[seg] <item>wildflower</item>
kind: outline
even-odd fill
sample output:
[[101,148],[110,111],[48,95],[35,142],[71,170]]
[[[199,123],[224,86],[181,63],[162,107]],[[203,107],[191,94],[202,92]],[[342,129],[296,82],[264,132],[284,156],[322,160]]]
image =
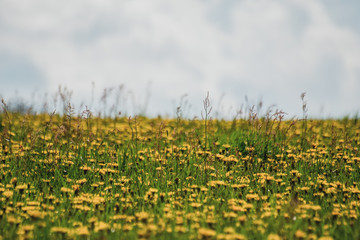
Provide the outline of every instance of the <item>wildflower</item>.
[[299,239],[303,239],[306,238],[307,234],[301,230],[297,230],[295,233],[295,237]]
[[205,239],[213,237],[216,235],[216,231],[210,229],[204,228],[199,228],[198,230],[198,234],[200,239]]
[[21,235],[26,234],[34,230],[34,225],[23,225],[23,227],[22,225],[20,229],[19,227],[18,234]]
[[158,191],[158,189],[152,188],[150,188],[148,192],[154,194],[152,193],[157,193]]
[[76,183],[79,184],[83,184],[87,182],[87,179],[84,178],[84,179],[77,180]]
[[229,150],[231,146],[232,145],[227,144],[223,144],[222,147],[227,150]]
[[86,172],[91,171],[91,167],[86,166],[83,166],[79,168],[85,172],[83,173],[88,173]]
[[234,212],[224,212],[223,215],[224,218],[236,218],[238,215]]
[[236,234],[234,234],[229,235],[233,238],[231,239],[238,240],[246,240],[247,239],[244,235],[235,233]]
[[246,212],[247,211],[246,208],[245,208],[241,206],[234,206],[236,205],[232,206],[231,205],[230,209],[235,212]]
[[232,184],[231,187],[235,189],[240,189],[245,188],[249,186],[248,184]]
[[225,156],[220,154],[216,154],[215,157],[215,159],[220,160],[222,160]]
[[27,204],[27,206],[40,206],[40,202],[36,201],[28,201]]
[[212,187],[227,186],[227,185],[224,181],[218,180],[213,180],[215,181],[210,181],[209,180],[208,185]]
[[180,225],[176,226],[175,227],[175,232],[184,233],[188,231],[184,226],[178,226]]
[[65,235],[66,234],[70,231],[69,230],[68,228],[60,227],[52,227],[50,231],[52,233],[57,233]]
[[104,222],[101,221],[99,222],[96,224],[95,223],[95,228],[94,230],[95,232],[106,231],[110,229],[110,228],[109,224],[108,224]]
[[91,201],[94,205],[98,205],[105,202],[105,198],[98,196],[94,196],[91,200]]
[[233,156],[228,156],[230,157],[225,157],[221,159],[225,164],[234,164],[238,162],[238,159],[237,158]]
[[23,193],[28,187],[28,185],[27,184],[23,184],[21,185],[17,185],[15,188],[15,190],[21,192],[19,193]]
[[122,230],[126,232],[129,231],[131,231],[133,229],[133,225],[128,224],[124,224],[126,225],[123,225]]
[[17,181],[17,178],[15,177],[10,180],[10,184],[15,185],[16,185]]
[[318,240],[333,240],[333,238],[329,236],[325,236],[318,238]]
[[6,191],[5,191],[1,194],[7,198],[11,198],[13,195],[13,191],[8,190]]
[[241,215],[243,216],[239,216],[238,219],[238,220],[240,223],[244,223],[245,222],[247,218],[246,215]]
[[61,192],[66,193],[73,193],[73,190],[69,188],[63,187],[60,189]]
[[136,213],[135,216],[138,220],[139,221],[145,222],[147,221],[149,217],[149,213],[143,211],[143,212]]
[[89,232],[87,227],[86,226],[82,226],[80,227],[79,227],[75,229],[74,230],[74,234],[80,236],[89,236],[90,233]]
[[194,208],[198,208],[202,206],[202,203],[191,203],[190,205]]
[[321,210],[321,206],[317,205],[312,205],[311,208],[313,211],[320,211]]
[[318,238],[316,234],[309,234],[307,237],[307,239],[312,240],[317,240]]
[[235,233],[235,229],[231,227],[225,227],[224,229],[224,233],[231,234]]
[[259,194],[248,194],[247,193],[246,198],[248,201],[256,200],[256,201],[260,200],[260,199],[258,195]]
[[31,211],[27,211],[27,213],[31,218],[38,219],[42,219],[44,218],[46,214],[43,212],[36,210],[29,210]]
[[268,235],[267,240],[282,240],[282,239],[279,235],[271,233],[271,234]]

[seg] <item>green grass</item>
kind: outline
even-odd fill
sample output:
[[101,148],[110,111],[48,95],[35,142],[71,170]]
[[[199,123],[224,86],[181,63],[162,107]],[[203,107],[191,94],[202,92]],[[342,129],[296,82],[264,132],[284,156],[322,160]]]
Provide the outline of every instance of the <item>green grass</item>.
[[206,109],[204,120],[167,119],[138,117],[134,118],[83,118],[68,114],[64,116],[40,114],[36,115],[12,113],[5,108],[0,117],[1,122],[0,173],[0,239],[215,239],[360,239],[359,205],[360,155],[358,147],[360,142],[360,123],[355,119],[331,120],[284,120],[281,112],[261,118],[253,115],[246,119],[230,121],[210,120],[211,108]]

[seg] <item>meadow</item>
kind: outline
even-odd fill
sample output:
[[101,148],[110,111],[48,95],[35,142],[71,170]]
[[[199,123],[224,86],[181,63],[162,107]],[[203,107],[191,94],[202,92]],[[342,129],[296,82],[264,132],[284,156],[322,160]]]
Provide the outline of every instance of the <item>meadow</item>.
[[63,114],[46,114],[18,113],[10,111],[4,101],[0,117],[1,146],[0,151],[0,239],[222,239],[226,240],[259,239],[317,239],[321,240],[340,239],[360,239],[360,223],[359,219],[360,197],[359,183],[360,177],[360,123],[357,118],[330,119],[324,120],[308,119],[305,113],[301,119],[285,119],[282,111],[269,111],[261,117],[252,108],[246,113],[246,117],[227,120],[211,119],[211,107],[205,98],[202,119],[173,118],[119,117],[96,117],[89,110],[77,115],[70,110]]

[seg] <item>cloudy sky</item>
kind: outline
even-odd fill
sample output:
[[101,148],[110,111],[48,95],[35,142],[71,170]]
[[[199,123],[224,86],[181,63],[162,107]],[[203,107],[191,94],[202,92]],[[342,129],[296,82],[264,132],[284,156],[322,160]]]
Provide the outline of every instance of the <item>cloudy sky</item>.
[[[310,117],[338,117],[355,114],[360,111],[360,12],[360,0],[341,1],[331,0],[314,1],[276,0],[231,0],[223,1],[207,0],[177,1],[155,0],[150,1],[126,0],[86,0],[70,1],[40,0],[0,0],[0,95],[6,99],[18,97],[37,103],[45,100],[51,103],[53,94],[58,90],[59,84],[73,90],[72,101],[79,106],[81,102],[93,108],[101,108],[100,99],[104,88],[116,88],[111,93],[114,98],[120,92],[119,110],[134,114],[145,109],[148,115],[173,114],[182,96],[189,115],[200,116],[202,102],[208,90],[214,110],[222,116],[233,116],[241,106],[256,104],[262,100],[265,108],[274,104],[291,116],[301,116],[302,111],[300,94],[305,91]],[[114,99],[109,99],[107,105],[114,105]],[[125,86],[118,92],[120,85]]]

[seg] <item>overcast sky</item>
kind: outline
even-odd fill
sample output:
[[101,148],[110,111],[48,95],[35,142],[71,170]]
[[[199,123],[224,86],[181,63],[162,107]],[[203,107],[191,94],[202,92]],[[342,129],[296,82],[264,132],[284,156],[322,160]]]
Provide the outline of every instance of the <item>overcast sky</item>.
[[[18,96],[28,99],[36,95],[31,101],[39,103],[45,99],[44,93],[48,93],[47,101],[51,102],[51,96],[61,85],[73,90],[72,101],[79,106],[81,101],[95,110],[104,88],[123,86],[122,97],[128,99],[118,109],[133,115],[146,107],[146,113],[152,116],[159,114],[173,114],[183,95],[188,94],[184,99],[189,102],[188,115],[200,116],[202,102],[208,90],[214,110],[225,116],[233,116],[248,98],[248,105],[262,101],[266,107],[274,104],[291,116],[301,116],[302,111],[300,94],[305,91],[310,117],[340,117],[347,114],[353,116],[360,110],[360,14],[360,0],[338,1],[334,0],[312,1],[272,1],[236,0],[222,1],[208,0],[176,1],[154,0],[150,1],[88,0],[69,1],[41,0],[0,0],[0,95],[6,99]],[[91,98],[94,86],[95,101]]]

